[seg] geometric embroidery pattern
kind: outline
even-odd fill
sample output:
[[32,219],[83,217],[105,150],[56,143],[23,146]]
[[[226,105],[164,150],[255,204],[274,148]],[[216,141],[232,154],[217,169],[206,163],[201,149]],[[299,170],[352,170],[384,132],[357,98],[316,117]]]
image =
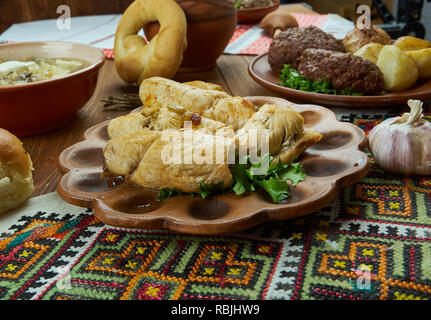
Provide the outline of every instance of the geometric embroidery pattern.
[[[124,229],[107,226],[97,221],[90,210],[84,210],[78,215],[37,212],[31,216],[25,216],[5,234],[0,237],[0,299],[131,299],[135,300],[198,299],[347,299],[418,300],[431,299],[431,177],[398,177],[386,174],[373,163],[370,174],[361,181],[340,191],[338,198],[326,208],[305,217],[289,220],[268,222],[240,233],[208,237],[185,235],[165,231]],[[342,119],[353,122],[367,131],[386,117],[372,117],[347,115]]]
[[247,241],[234,239],[215,238],[198,241],[197,237],[151,233],[118,229],[103,228],[95,240],[72,268],[70,272],[71,287],[59,289],[54,283],[37,298],[44,299],[75,299],[89,287],[94,294],[93,298],[130,299],[184,299],[201,298],[260,299],[265,293],[265,286],[272,273],[279,254],[281,244],[276,242],[260,241]]
[[429,224],[429,213],[426,209],[431,206],[431,177],[411,178],[405,177],[389,178],[386,174],[375,168],[371,173],[358,184],[345,188],[343,195],[343,210],[350,216],[362,217],[369,220],[376,220],[415,224],[422,225]]

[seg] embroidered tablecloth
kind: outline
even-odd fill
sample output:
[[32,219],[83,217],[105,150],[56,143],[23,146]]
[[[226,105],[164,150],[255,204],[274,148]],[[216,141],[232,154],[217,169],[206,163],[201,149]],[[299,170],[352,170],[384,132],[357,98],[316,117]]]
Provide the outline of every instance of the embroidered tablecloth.
[[[350,300],[373,299],[431,299],[431,177],[417,177],[409,178],[386,174],[373,164],[370,174],[358,183],[342,190],[335,202],[319,211],[304,218],[266,223],[243,232],[210,237],[185,235],[159,230],[142,230],[115,228],[98,222],[89,210],[66,204],[55,192],[26,201],[24,206],[0,217],[0,299],[253,299],[345,299]],[[340,119],[352,122],[367,131],[391,114],[370,116],[346,114]],[[428,108],[426,119],[431,119]]]

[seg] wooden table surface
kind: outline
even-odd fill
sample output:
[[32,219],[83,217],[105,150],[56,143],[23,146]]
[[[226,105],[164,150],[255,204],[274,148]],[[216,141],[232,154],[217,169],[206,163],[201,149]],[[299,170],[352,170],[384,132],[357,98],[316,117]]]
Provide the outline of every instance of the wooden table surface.
[[[64,149],[81,140],[86,129],[101,122],[127,113],[127,111],[105,111],[101,100],[111,96],[120,97],[125,93],[137,93],[139,88],[135,85],[129,85],[125,83],[118,77],[112,60],[107,60],[100,71],[98,83],[95,93],[85,107],[81,109],[73,122],[53,132],[33,137],[21,138],[25,148],[32,158],[34,168],[33,175],[35,187],[32,197],[55,191],[60,175],[57,163],[58,156]],[[179,81],[185,81],[200,80],[219,84],[230,94],[234,96],[281,96],[255,83],[248,74],[248,65],[254,56],[223,55],[218,59],[216,69],[197,73],[180,73],[173,79]],[[301,5],[289,5],[291,12],[316,13]]]

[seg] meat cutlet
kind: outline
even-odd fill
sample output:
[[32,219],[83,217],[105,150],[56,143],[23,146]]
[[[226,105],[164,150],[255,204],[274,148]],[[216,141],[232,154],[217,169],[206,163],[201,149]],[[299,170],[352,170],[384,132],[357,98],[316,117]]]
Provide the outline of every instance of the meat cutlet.
[[371,62],[356,56],[350,54],[319,49],[306,49],[301,56],[297,68],[299,74],[313,81],[321,81],[326,77],[331,84],[335,89],[342,90],[347,88],[351,88],[358,92],[366,95],[373,94],[380,94],[384,88],[384,77],[382,72],[376,65]]
[[271,67],[274,71],[279,72],[283,69],[284,64],[289,64],[292,68],[296,69],[300,57],[304,50],[311,48],[318,49],[322,49],[340,52],[344,52],[344,49],[342,41],[338,40],[333,36],[314,26],[306,26],[308,27],[296,28],[291,28],[278,34],[271,43],[268,55],[268,61]]

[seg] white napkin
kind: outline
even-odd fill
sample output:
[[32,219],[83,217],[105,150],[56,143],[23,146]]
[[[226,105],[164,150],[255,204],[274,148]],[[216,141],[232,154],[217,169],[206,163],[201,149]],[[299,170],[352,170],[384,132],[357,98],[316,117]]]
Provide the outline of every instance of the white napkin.
[[14,24],[0,35],[0,40],[20,42],[27,41],[46,41],[50,40],[61,41],[68,41],[94,45],[99,48],[113,49],[114,45],[115,32],[122,14],[115,15],[101,15],[74,17],[71,18],[70,29],[64,28],[62,29],[57,27],[57,19],[41,20],[30,22]]

